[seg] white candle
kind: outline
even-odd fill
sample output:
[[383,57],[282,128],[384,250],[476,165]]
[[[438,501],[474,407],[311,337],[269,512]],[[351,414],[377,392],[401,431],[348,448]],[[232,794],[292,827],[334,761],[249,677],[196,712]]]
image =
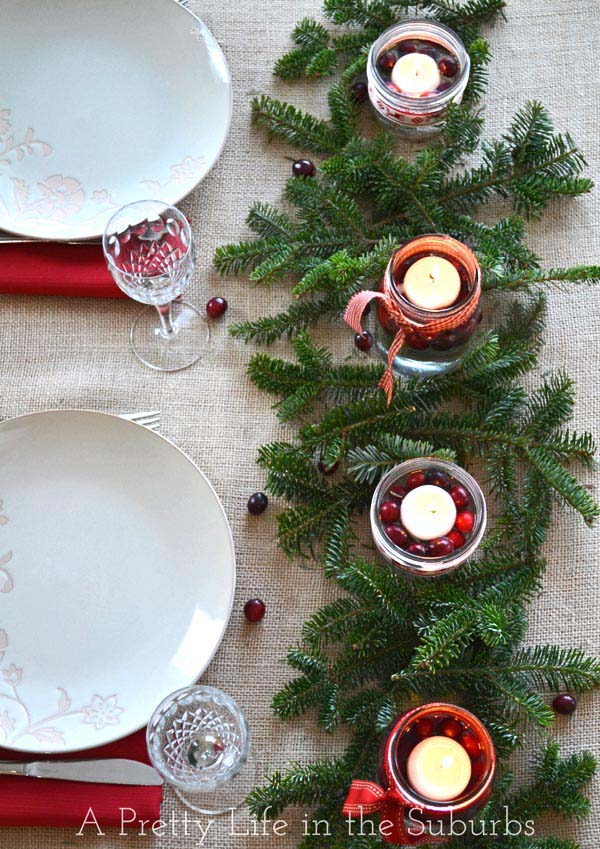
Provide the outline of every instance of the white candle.
[[461,287],[460,276],[455,266],[448,260],[440,256],[428,256],[418,260],[409,267],[403,279],[403,289],[405,297],[416,306],[428,310],[439,310],[452,305],[458,297]]
[[404,55],[395,63],[391,73],[391,82],[398,87],[403,94],[418,96],[435,90],[440,83],[441,77],[436,61],[432,57],[425,54],[415,52]]
[[423,797],[432,801],[449,801],[458,798],[466,788],[470,780],[472,770],[470,758],[464,748],[454,739],[442,736],[435,736],[424,739],[416,745],[409,755],[407,763],[407,774],[409,782],[415,791]]
[[431,540],[445,535],[453,528],[457,514],[457,508],[452,498],[448,492],[440,487],[433,485],[426,484],[408,492],[401,504],[401,520],[404,527],[411,535],[421,540]]

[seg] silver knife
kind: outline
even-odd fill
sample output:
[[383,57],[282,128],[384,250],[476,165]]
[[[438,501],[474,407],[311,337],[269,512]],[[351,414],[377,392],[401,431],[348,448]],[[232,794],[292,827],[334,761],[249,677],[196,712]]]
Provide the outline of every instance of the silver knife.
[[162,777],[150,766],[136,761],[123,759],[103,759],[101,760],[67,761],[44,761],[21,763],[10,761],[0,761],[0,775],[25,776],[29,777],[106,784],[150,786],[159,786],[164,783]]

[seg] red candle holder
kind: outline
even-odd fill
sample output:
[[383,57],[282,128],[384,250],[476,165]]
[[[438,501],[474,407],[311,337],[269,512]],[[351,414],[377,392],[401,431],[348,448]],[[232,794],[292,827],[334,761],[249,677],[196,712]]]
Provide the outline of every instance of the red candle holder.
[[[344,815],[356,818],[378,812],[381,816],[381,835],[387,842],[403,845],[437,842],[431,835],[432,822],[447,824],[453,820],[469,818],[489,800],[496,771],[496,755],[489,732],[477,717],[462,707],[445,703],[431,703],[406,712],[397,719],[382,742],[379,775],[379,784],[360,780],[353,781],[343,809]],[[472,771],[469,783],[461,795],[448,801],[436,801],[421,796],[410,784],[407,774],[407,764],[410,753],[421,740],[437,735],[452,737],[466,750],[471,760]]]

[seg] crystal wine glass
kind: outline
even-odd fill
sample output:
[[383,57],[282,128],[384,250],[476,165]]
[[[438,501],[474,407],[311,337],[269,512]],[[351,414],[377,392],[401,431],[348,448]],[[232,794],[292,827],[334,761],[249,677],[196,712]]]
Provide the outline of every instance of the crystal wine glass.
[[118,210],[107,223],[103,238],[103,250],[109,270],[120,289],[133,299],[151,306],[142,311],[133,323],[130,332],[130,341],[135,354],[146,365],[159,371],[175,371],[186,368],[198,360],[208,340],[208,327],[197,308],[179,298],[190,281],[194,268],[194,251],[191,229],[188,221],[178,209],[158,200],[145,200],[129,204]]
[[241,806],[255,784],[255,763],[250,753],[248,727],[244,714],[234,700],[224,692],[209,686],[193,686],[176,691],[165,699],[155,711],[147,727],[147,740],[149,756],[155,768],[175,790],[179,798],[190,808],[201,813],[214,816],[229,812]]

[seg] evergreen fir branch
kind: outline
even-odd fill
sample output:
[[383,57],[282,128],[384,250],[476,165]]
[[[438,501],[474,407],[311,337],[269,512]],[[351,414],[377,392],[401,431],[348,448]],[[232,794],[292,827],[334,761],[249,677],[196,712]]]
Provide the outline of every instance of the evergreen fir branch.
[[534,818],[548,811],[557,811],[566,816],[581,819],[589,814],[589,801],[581,791],[596,774],[596,764],[590,753],[575,754],[563,760],[559,759],[559,751],[556,743],[550,743],[539,759],[536,771],[536,780],[531,786],[513,794],[507,800],[510,807],[522,819]]
[[[556,133],[546,110],[535,101],[518,110],[505,134],[482,143],[483,119],[472,107],[484,89],[490,50],[479,28],[503,12],[502,0],[324,0],[331,28],[308,18],[299,23],[292,36],[295,47],[276,64],[280,77],[324,77],[339,67],[341,74],[328,93],[330,119],[325,121],[269,96],[253,102],[254,122],[298,150],[323,154],[315,177],[288,179],[283,199],[293,211],[258,202],[250,210],[247,223],[255,238],[219,248],[214,262],[221,273],[246,275],[253,283],[291,285],[291,305],[278,314],[233,325],[232,334],[265,345],[287,336],[293,344],[295,361],[254,353],[248,371],[253,384],[273,396],[280,420],[303,419],[295,440],[262,446],[259,457],[269,491],[288,502],[279,519],[279,542],[287,555],[323,559],[325,573],[342,595],[312,615],[286,659],[296,676],[274,696],[274,712],[286,719],[312,711],[324,730],[347,729],[351,738],[341,758],[292,766],[250,795],[251,810],[278,814],[291,804],[311,806],[332,824],[331,849],[381,849],[381,839],[348,835],[340,810],[351,777],[375,778],[378,739],[390,722],[416,700],[458,700],[488,724],[501,760],[525,741],[528,725],[548,728],[554,717],[547,703],[549,691],[588,692],[600,684],[600,663],[580,650],[553,646],[523,647],[527,607],[539,589],[545,566],[541,552],[556,500],[565,501],[591,523],[600,511],[575,475],[579,466],[594,466],[594,439],[566,429],[573,412],[574,388],[567,374],[548,375],[534,391],[528,378],[538,359],[544,327],[544,290],[600,281],[600,265],[548,268],[528,246],[525,219],[539,216],[550,202],[590,191],[584,158],[568,134]],[[495,292],[494,317],[506,292],[519,294],[502,309],[505,321],[479,336],[456,373],[424,381],[398,380],[390,406],[377,386],[385,365],[380,360],[336,362],[328,346],[315,343],[306,330],[324,320],[339,319],[352,293],[377,287],[390,254],[407,239],[429,231],[446,232],[471,245],[481,263],[486,299]],[[392,465],[419,454],[451,458],[463,465],[482,461],[494,520],[476,557],[441,582],[407,582],[393,567],[360,558],[365,539],[359,517],[367,511],[376,482]],[[391,133],[362,134],[350,85],[366,68],[366,50],[383,29],[413,11],[444,21],[463,36],[473,67],[464,103],[449,110],[443,135],[406,157],[399,155]],[[578,818],[590,810],[583,790],[596,766],[587,753],[561,760],[556,747],[547,747],[530,786],[516,791],[501,771],[485,817],[508,804],[512,815],[524,820],[554,809]],[[510,838],[512,849],[576,849],[567,840],[523,837]],[[513,207],[514,213],[484,223],[473,216],[493,198]],[[464,837],[451,842],[458,849],[482,849],[481,839]],[[300,849],[321,845],[318,837],[304,837]],[[340,469],[325,479],[317,466]]]
[[333,129],[324,122],[302,112],[292,105],[281,102],[266,95],[252,100],[252,116],[256,124],[266,129],[270,138],[276,137],[286,141],[290,144],[304,149],[324,153],[333,153],[339,149],[340,143]]
[[600,266],[576,266],[571,268],[561,269],[550,269],[546,271],[537,270],[523,271],[514,274],[497,277],[487,281],[485,285],[486,290],[497,290],[512,291],[516,290],[531,291],[536,287],[548,284],[563,289],[568,289],[565,284],[583,282],[590,285],[600,283]]
[[396,464],[415,457],[433,456],[452,461],[456,460],[455,452],[441,448],[436,448],[430,443],[406,439],[388,434],[384,436],[377,446],[372,445],[354,449],[348,453],[348,472],[359,482],[374,483],[384,474]]
[[260,818],[266,810],[270,815],[277,816],[290,805],[299,805],[310,806],[333,794],[342,801],[341,794],[351,778],[348,768],[342,759],[332,759],[319,761],[307,766],[292,763],[285,773],[278,772],[272,775],[267,784],[252,791],[247,801],[251,813]]

